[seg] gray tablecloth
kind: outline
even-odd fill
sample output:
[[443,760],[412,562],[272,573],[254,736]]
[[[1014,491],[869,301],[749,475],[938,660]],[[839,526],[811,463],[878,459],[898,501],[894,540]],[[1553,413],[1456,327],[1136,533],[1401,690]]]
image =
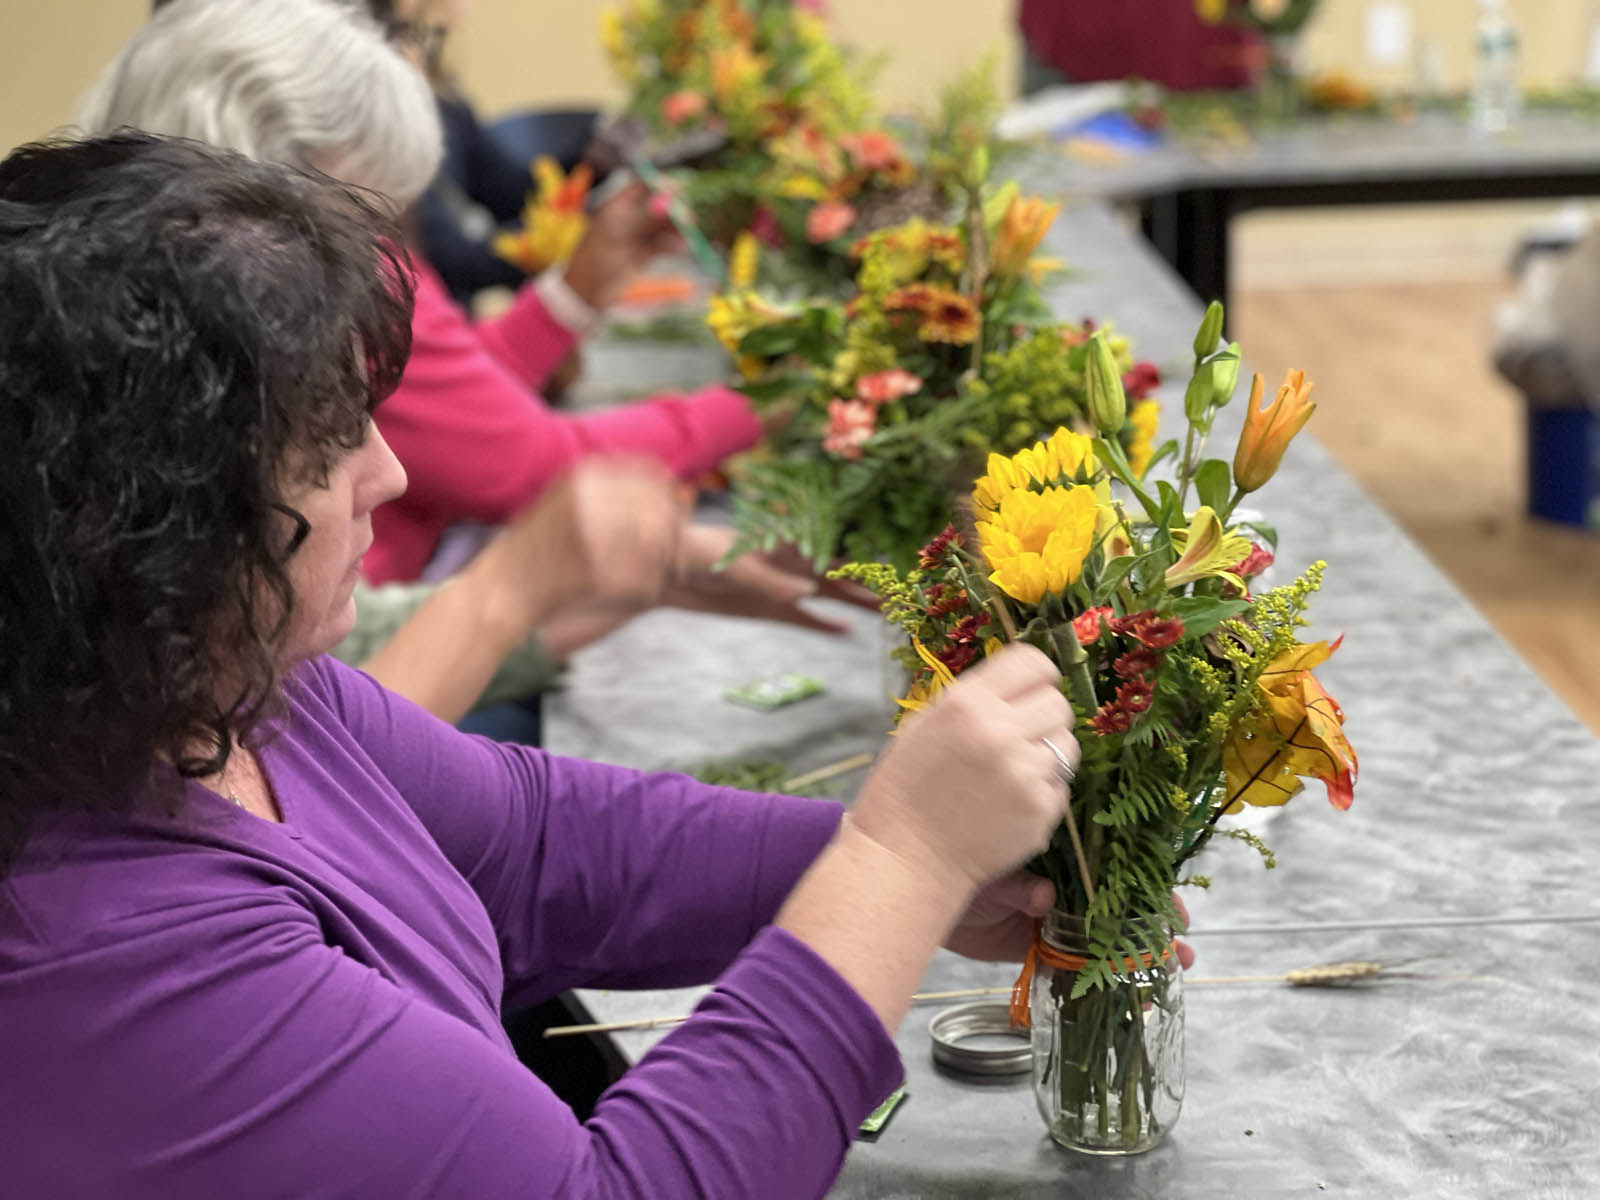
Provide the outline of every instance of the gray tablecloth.
[[[1255,499],[1280,529],[1284,575],[1319,557],[1330,564],[1312,635],[1347,637],[1320,677],[1345,708],[1362,767],[1354,809],[1335,813],[1315,785],[1263,828],[1282,865],[1268,874],[1249,850],[1230,844],[1207,854],[1214,892],[1192,898],[1201,977],[1267,973],[1339,959],[1420,959],[1411,968],[1430,976],[1353,992],[1196,985],[1188,990],[1188,1101],[1169,1143],[1136,1161],[1095,1160],[1063,1153],[1046,1140],[1026,1082],[988,1085],[940,1075],[929,1061],[928,1009],[916,1009],[899,1034],[911,1097],[878,1141],[856,1145],[833,1194],[843,1197],[1401,1197],[1600,1196],[1600,978],[1600,925],[1207,937],[1204,927],[1597,909],[1593,865],[1600,848],[1600,746],[1401,531],[1308,436],[1292,446],[1279,477]],[[576,658],[570,689],[548,708],[552,749],[640,766],[683,765],[716,755],[780,757],[806,769],[875,743],[887,723],[881,634],[869,617],[846,642],[733,621],[659,612]],[[1185,359],[1200,307],[1108,209],[1088,205],[1065,213],[1046,249],[1074,265],[1049,298],[1063,316],[1111,317],[1158,363]],[[745,713],[721,701],[726,686],[796,667],[825,678],[828,695],[770,715]],[[602,1021],[687,1011],[695,992],[584,995]],[[940,955],[925,980],[928,989],[1009,984],[1011,970]],[[606,347],[591,356],[599,381],[649,371],[639,348]],[[1220,419],[1215,444],[1231,451],[1243,398]],[[631,1034],[620,1042],[635,1057],[660,1035]],[[1182,378],[1161,393],[1170,413],[1180,413]],[[1029,171],[1034,187],[1060,183],[1057,167]]]
[[1489,137],[1473,131],[1463,117],[1426,112],[1405,123],[1353,116],[1308,121],[1297,125],[1259,130],[1241,144],[1198,141],[1170,142],[1113,162],[1082,162],[1063,159],[1048,166],[1062,190],[1088,196],[1124,198],[1195,188],[1232,189],[1363,181],[1386,183],[1411,179],[1471,179],[1592,173],[1600,163],[1600,124],[1591,115],[1533,111],[1508,133]]

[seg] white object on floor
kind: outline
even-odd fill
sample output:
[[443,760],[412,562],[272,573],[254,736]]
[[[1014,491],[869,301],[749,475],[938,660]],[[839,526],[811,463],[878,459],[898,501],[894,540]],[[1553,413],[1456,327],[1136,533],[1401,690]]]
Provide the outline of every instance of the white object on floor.
[[1121,82],[1102,82],[1091,84],[1050,88],[1010,107],[998,119],[995,127],[998,137],[1018,140],[1048,134],[1067,126],[1079,124],[1103,113],[1126,107],[1129,94],[1128,86]]

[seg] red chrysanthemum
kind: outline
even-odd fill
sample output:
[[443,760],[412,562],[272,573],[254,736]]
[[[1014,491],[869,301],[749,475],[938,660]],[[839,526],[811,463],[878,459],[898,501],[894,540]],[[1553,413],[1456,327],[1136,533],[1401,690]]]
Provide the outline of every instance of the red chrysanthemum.
[[1126,682],[1118,688],[1114,704],[1130,714],[1142,713],[1150,707],[1154,698],[1154,687],[1150,680],[1143,678]]
[[1146,610],[1141,612],[1120,617],[1113,616],[1107,617],[1107,624],[1113,633],[1125,636],[1130,634],[1135,624],[1147,618],[1152,618],[1156,615],[1154,610]]
[[971,644],[948,645],[937,652],[936,657],[954,674],[959,674],[977,658],[978,648]]
[[773,210],[765,204],[756,211],[748,230],[764,245],[776,249],[782,249],[785,245],[785,236]]
[[1133,619],[1125,632],[1146,647],[1153,649],[1158,649],[1173,645],[1183,636],[1184,628],[1181,620],[1174,618],[1160,618],[1151,612]]
[[1121,679],[1135,679],[1155,670],[1159,666],[1163,656],[1157,651],[1144,646],[1117,657],[1113,664],[1113,671]]
[[929,618],[938,619],[949,616],[967,609],[969,605],[968,593],[963,589],[954,589],[943,595],[926,609]]
[[1090,724],[1095,732],[1101,735],[1126,733],[1131,727],[1133,715],[1113,701],[1102,706]]
[[968,615],[960,620],[950,630],[947,636],[951,642],[959,644],[968,644],[976,642],[981,636],[982,627],[986,618],[978,615]]
[[945,558],[952,546],[959,547],[962,543],[961,536],[952,525],[947,525],[945,529],[924,546],[919,553],[919,566],[926,571],[945,565]]

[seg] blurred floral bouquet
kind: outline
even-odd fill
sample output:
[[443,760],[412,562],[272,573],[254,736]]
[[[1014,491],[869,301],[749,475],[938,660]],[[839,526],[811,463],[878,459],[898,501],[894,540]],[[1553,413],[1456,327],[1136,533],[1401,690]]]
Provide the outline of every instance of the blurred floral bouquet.
[[497,234],[492,243],[493,251],[531,276],[570,259],[587,230],[586,203],[592,181],[592,169],[581,163],[568,176],[554,159],[541,156],[532,166],[534,186],[525,203],[522,230]]
[[1058,909],[1044,924],[1013,1001],[1014,1020],[1034,1024],[1040,1106],[1058,1141],[1104,1151],[1141,1149],[1163,1134],[1181,1099],[1181,1017],[1170,939],[1180,917],[1171,896],[1192,859],[1218,834],[1247,841],[1272,858],[1254,835],[1219,823],[1247,805],[1280,806],[1317,778],[1339,810],[1351,805],[1358,761],[1342,730],[1343,714],[1312,673],[1338,645],[1298,640],[1323,563],[1283,587],[1253,594],[1250,581],[1272,562],[1273,531],[1232,520],[1237,503],[1272,478],[1288,442],[1314,411],[1303,375],[1292,371],[1272,403],[1261,409],[1262,380],[1255,377],[1245,429],[1232,461],[1202,456],[1214,416],[1237,386],[1237,346],[1217,347],[1222,307],[1213,305],[1195,343],[1195,370],[1186,394],[1187,431],[1173,482],[1143,480],[1115,438],[1122,374],[1097,335],[1088,365],[1089,401],[1100,437],[1059,429],[1048,441],[1007,456],[995,453],[972,491],[970,519],[929,542],[909,573],[883,563],[854,564],[841,573],[877,590],[890,617],[910,635],[916,676],[902,706],[917,710],[971,664],[1010,640],[1031,642],[1055,659],[1078,719],[1083,749],[1067,818],[1032,868],[1055,883]]
[[1226,20],[1256,28],[1267,34],[1297,34],[1315,11],[1318,0],[1196,0],[1196,11],[1201,20],[1208,24],[1219,24]]
[[846,250],[856,235],[914,215],[937,216],[946,204],[936,184],[923,179],[897,138],[876,123],[867,84],[869,73],[832,39],[816,5],[782,0],[631,0],[627,7],[608,9],[603,18],[603,39],[617,73],[631,91],[627,113],[644,121],[660,140],[712,129],[724,133],[727,144],[707,162],[678,176],[682,198],[712,241],[727,247],[742,230],[784,253],[765,260],[770,271],[785,270],[808,290],[849,278]]
[[971,184],[967,210],[957,225],[919,219],[863,237],[854,244],[855,294],[851,299],[782,305],[748,288],[713,297],[709,322],[745,375],[744,389],[758,406],[778,414],[766,446],[734,467],[735,514],[741,549],[791,543],[820,566],[837,557],[882,558],[909,569],[926,539],[950,521],[954,502],[990,450],[1012,451],[1033,443],[1041,429],[1089,424],[1086,377],[1092,339],[1105,348],[1134,403],[1130,421],[1118,420],[1118,437],[1136,475],[1151,461],[1158,406],[1148,396],[1160,379],[1153,365],[1133,362],[1126,341],[1091,326],[1053,322],[1039,297],[1035,280],[1052,265],[1034,255],[1059,207],[1021,194],[1013,183],[994,190]]

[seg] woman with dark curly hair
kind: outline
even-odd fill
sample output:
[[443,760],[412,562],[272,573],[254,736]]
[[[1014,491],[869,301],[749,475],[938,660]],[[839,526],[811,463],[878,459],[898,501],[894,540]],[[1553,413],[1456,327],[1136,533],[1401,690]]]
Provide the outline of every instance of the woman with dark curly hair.
[[[375,507],[401,491],[405,477],[369,418],[405,367],[410,279],[370,201],[326,179],[183,142],[125,133],[78,143],[25,147],[0,164],[0,667],[0,1161],[7,1196],[173,1200],[269,1197],[805,1197],[825,1192],[860,1121],[902,1076],[892,1035],[937,944],[985,957],[1021,957],[1050,886],[1008,872],[1046,839],[1065,805],[1053,743],[1076,753],[1055,669],[1030,647],[997,654],[903,726],[847,817],[831,802],[745,794],[469,738],[323,654],[353,623],[351,599]],[[514,1058],[498,1015],[576,986],[663,987],[717,980],[696,1013],[607,1092],[584,1124]]]

